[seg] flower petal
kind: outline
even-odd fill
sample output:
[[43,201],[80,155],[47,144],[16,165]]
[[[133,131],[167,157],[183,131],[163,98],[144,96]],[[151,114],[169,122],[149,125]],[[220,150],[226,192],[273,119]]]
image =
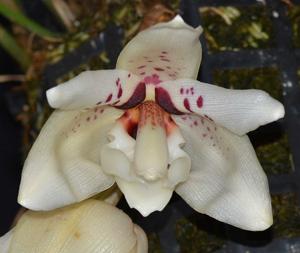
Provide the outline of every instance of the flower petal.
[[11,229],[11,230],[1,237],[0,238],[0,252],[3,253],[9,253],[9,250],[10,246],[14,233],[14,229]]
[[201,60],[201,46],[199,40],[199,36],[202,31],[202,27],[194,28],[185,23],[180,16],[176,16],[174,19],[166,23],[161,23],[139,33],[127,44],[120,54],[117,63],[117,69],[124,69],[142,77],[146,83],[153,83],[155,84],[161,80],[171,80],[181,78],[196,78],[199,68]]
[[284,108],[282,104],[270,96],[266,92],[259,90],[235,90],[227,89],[213,85],[202,83],[195,80],[184,79],[180,80],[162,82],[156,90],[156,101],[165,109],[173,113],[181,112],[188,113],[196,113],[200,115],[209,117],[217,123],[225,127],[236,134],[242,135],[257,128],[262,125],[275,121],[284,116]]
[[83,200],[110,187],[114,182],[113,178],[103,173],[100,163],[100,152],[102,147],[107,141],[107,133],[111,128],[116,120],[124,112],[110,107],[97,107],[91,110],[75,111],[55,111],[46,123],[31,150],[25,162],[22,177],[18,200],[20,204],[30,209],[37,210],[49,210]]
[[[50,107],[64,109],[83,109],[93,107],[97,105],[114,105],[119,106],[129,104],[133,106],[145,99],[145,83],[140,82],[140,78],[127,71],[121,70],[98,70],[96,71],[87,71],[83,72],[74,78],[47,91],[47,97]],[[130,99],[134,94],[133,101]]]
[[17,253],[24,252],[28,253],[35,252],[68,253],[90,253],[94,252],[101,253],[109,252],[116,253],[130,253],[147,252],[147,246],[146,235],[142,230],[132,223],[131,219],[123,212],[112,206],[96,200],[89,200],[79,204],[49,212],[35,212],[29,211],[24,214],[16,226],[10,247],[9,253]]
[[194,115],[185,115],[181,116],[173,116],[173,118],[180,128],[186,141],[185,149],[192,159],[192,167],[189,180],[179,185],[175,190],[189,205],[199,212],[204,213],[217,219],[243,229],[252,230],[263,230],[268,228],[272,223],[272,212],[268,187],[268,181],[258,161],[253,148],[247,136],[240,137],[221,127],[216,127],[216,125],[208,119]]

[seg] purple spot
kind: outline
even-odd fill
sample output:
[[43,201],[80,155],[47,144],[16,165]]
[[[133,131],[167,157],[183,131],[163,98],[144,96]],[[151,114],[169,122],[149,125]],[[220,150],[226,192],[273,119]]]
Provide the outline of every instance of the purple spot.
[[121,105],[115,107],[122,109],[128,109],[133,107],[137,105],[142,102],[145,98],[146,94],[146,87],[144,82],[140,82],[137,86],[135,90],[131,96],[128,101]]
[[154,70],[159,71],[164,71],[164,69],[159,67],[154,67]]
[[137,68],[137,69],[141,69],[146,67],[146,65],[142,65],[138,67]]
[[189,94],[189,89],[186,89],[185,93],[188,94]]
[[160,83],[162,81],[158,78],[160,77],[156,74],[151,75],[153,76],[146,76],[144,79],[145,84],[152,84],[156,85]]
[[168,112],[172,114],[176,114],[179,115],[183,113],[179,111],[178,111],[176,107],[175,107],[169,94],[166,90],[161,87],[159,87],[155,89],[155,99],[158,104]]
[[123,92],[122,87],[119,87],[119,88],[117,96],[118,99],[121,97]]
[[105,102],[107,103],[111,101],[112,97],[112,94],[108,94],[110,95],[108,96]]
[[197,100],[197,107],[200,108],[203,106],[203,100],[202,96],[199,96]]
[[189,111],[192,112],[190,108],[190,106],[189,101],[186,97],[183,102],[184,107]]
[[180,90],[180,94],[183,94],[184,90],[182,87]]

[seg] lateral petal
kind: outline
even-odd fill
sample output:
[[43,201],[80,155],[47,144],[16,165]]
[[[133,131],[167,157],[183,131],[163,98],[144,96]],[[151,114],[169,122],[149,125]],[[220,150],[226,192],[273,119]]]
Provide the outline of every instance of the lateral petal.
[[284,108],[282,104],[270,96],[265,91],[251,89],[249,90],[237,90],[227,89],[213,85],[202,83],[196,80],[186,79],[162,82],[156,90],[156,101],[165,109],[174,113],[180,112],[187,113],[195,113],[212,119],[218,124],[223,126],[236,134],[242,135],[257,128],[262,125],[278,120],[284,116]]
[[63,111],[57,110],[51,115],[34,144],[25,162],[23,171],[18,200],[20,204],[30,209],[37,210],[50,210],[83,200],[110,187],[114,182],[113,178],[103,172],[100,162],[100,152],[102,147],[107,141],[107,132],[111,129],[116,119],[124,112],[110,107],[97,107],[93,109],[78,111]]
[[272,211],[267,179],[258,161],[254,150],[247,136],[240,137],[221,127],[217,127],[214,123],[205,118],[194,115],[173,116],[173,118],[181,130],[186,142],[184,149],[190,156],[192,161],[192,167],[189,179],[178,186],[175,190],[189,205],[199,212],[206,214],[218,220],[246,230],[266,230],[272,223]]
[[47,90],[47,97],[50,107],[64,109],[83,109],[93,107],[97,105],[113,105],[120,106],[130,102],[131,97],[134,95],[134,100],[130,106],[137,104],[145,98],[145,85],[140,80],[140,78],[124,70],[99,70],[95,71],[85,71],[72,79],[51,89]]

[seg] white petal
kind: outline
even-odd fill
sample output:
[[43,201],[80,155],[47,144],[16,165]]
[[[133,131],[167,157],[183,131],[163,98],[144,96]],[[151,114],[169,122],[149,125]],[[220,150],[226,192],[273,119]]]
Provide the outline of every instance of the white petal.
[[[16,226],[9,253],[17,253],[24,252],[29,253],[40,252],[63,253],[105,253],[110,252],[112,253],[147,252],[147,246],[146,237],[142,230],[137,228],[126,214],[112,206],[96,200],[89,200],[79,204],[49,212],[35,212],[29,211],[24,214]],[[131,251],[136,248],[140,251]]]
[[[64,109],[81,109],[93,107],[97,105],[103,105],[107,104],[120,106],[128,103],[132,106],[142,101],[145,97],[145,87],[144,83],[140,82],[140,78],[124,70],[98,70],[96,71],[86,71],[82,73],[74,78],[47,91],[47,97],[50,107]],[[134,101],[129,101],[134,93]]]
[[171,80],[181,78],[196,78],[201,60],[201,47],[199,37],[202,31],[202,27],[194,28],[184,23],[180,16],[176,16],[172,21],[165,23],[161,23],[139,33],[127,44],[120,54],[117,63],[117,68],[127,70],[143,78],[146,83],[156,83],[162,80]]
[[166,187],[162,181],[151,182],[145,181],[134,181],[130,182],[125,180],[121,178],[116,177],[116,181],[119,187],[123,193],[129,206],[138,210],[143,216],[147,216],[155,211],[160,211],[166,206],[170,199],[173,193],[173,189]]
[[55,111],[46,123],[31,150],[25,162],[23,171],[18,200],[20,204],[30,209],[37,210],[49,210],[83,200],[110,187],[114,182],[113,178],[103,173],[100,164],[100,152],[102,147],[107,141],[107,133],[112,127],[115,121],[124,112],[110,107],[97,107],[93,109],[81,111]]
[[270,96],[266,92],[259,90],[235,90],[227,89],[213,85],[202,83],[195,80],[185,79],[180,80],[162,82],[156,90],[156,101],[167,110],[176,113],[176,110],[185,113],[196,113],[203,116],[206,115],[217,123],[225,127],[236,134],[242,135],[257,128],[262,125],[275,121],[284,116],[284,108],[282,104]]
[[14,229],[11,229],[11,230],[1,237],[0,238],[0,252],[3,253],[7,253],[11,252],[9,250],[11,243],[14,233]]
[[183,134],[186,144],[184,148],[190,156],[192,160],[192,167],[189,180],[179,185],[175,190],[189,205],[199,212],[204,213],[217,219],[243,229],[252,230],[263,230],[268,228],[272,223],[272,212],[268,187],[268,181],[258,161],[253,148],[247,136],[241,137],[230,132],[222,127],[218,127],[212,122],[203,117],[183,115],[185,116],[173,116],[173,118],[180,128]]

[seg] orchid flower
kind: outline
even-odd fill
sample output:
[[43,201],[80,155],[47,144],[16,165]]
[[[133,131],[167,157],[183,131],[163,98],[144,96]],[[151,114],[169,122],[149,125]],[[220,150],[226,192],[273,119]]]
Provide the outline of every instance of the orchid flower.
[[138,226],[132,223],[131,219],[124,213],[113,206],[97,200],[88,200],[77,204],[48,212],[41,212],[27,211],[20,219],[15,227],[0,239],[0,253],[19,253],[24,252],[28,253],[39,252],[64,253],[104,253],[108,252],[113,253],[144,253],[148,252],[147,238],[143,230]]
[[258,161],[254,149],[245,133],[283,117],[284,111],[283,105],[261,90],[231,90],[200,82],[196,80],[201,58],[201,48],[199,37],[202,31],[201,27],[194,28],[186,24],[179,15],[169,22],[158,24],[140,33],[128,43],[120,54],[114,70],[87,71],[70,80],[47,91],[47,98],[50,106],[57,109],[47,121],[29,154],[24,166],[18,201],[25,207],[36,210],[50,210],[86,199],[110,187],[116,183],[125,196],[129,206],[136,209],[145,217],[154,211],[163,209],[169,201],[174,191],[180,195],[192,208],[229,224],[248,230],[264,230],[272,224],[272,213],[267,179]]

